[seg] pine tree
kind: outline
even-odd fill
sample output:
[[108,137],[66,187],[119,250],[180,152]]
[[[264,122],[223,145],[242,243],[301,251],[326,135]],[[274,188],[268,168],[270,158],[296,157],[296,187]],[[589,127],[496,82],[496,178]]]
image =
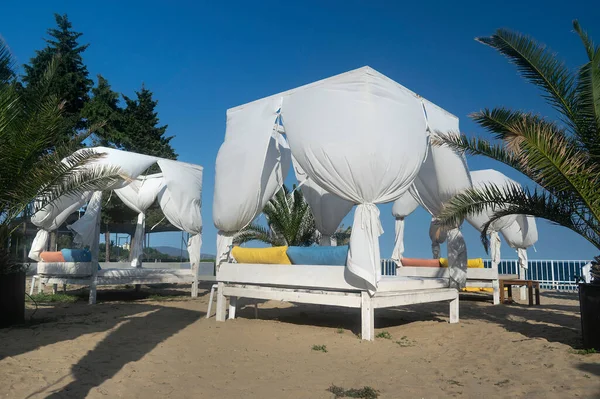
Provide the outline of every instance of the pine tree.
[[177,155],[171,146],[170,142],[174,136],[164,137],[168,126],[158,126],[159,122],[158,115],[155,109],[158,102],[153,99],[153,93],[147,89],[142,85],[141,91],[136,91],[137,99],[133,100],[124,95],[123,97],[126,103],[126,108],[124,112],[123,129],[128,138],[124,144],[125,150],[171,159],[176,159]]
[[107,80],[102,75],[98,75],[98,81],[96,86],[92,90],[92,97],[90,101],[86,103],[82,111],[82,115],[86,120],[89,127],[96,126],[93,130],[93,134],[94,144],[121,149],[128,138],[123,131],[123,111],[119,106],[119,94],[113,91]]
[[9,83],[15,76],[14,67],[14,63],[13,59],[10,55],[10,51],[8,47],[0,36],[0,84]]
[[30,65],[24,65],[25,73],[22,80],[26,84],[25,95],[29,94],[26,87],[32,87],[41,80],[48,65],[54,56],[58,56],[55,75],[49,88],[50,92],[65,102],[63,114],[65,118],[65,136],[71,136],[75,130],[85,128],[85,121],[81,118],[80,114],[85,104],[89,99],[89,92],[93,82],[88,77],[88,71],[83,61],[82,54],[89,45],[80,45],[78,40],[83,34],[72,30],[72,25],[66,14],[64,15],[55,14],[57,28],[48,29],[49,39],[45,39],[47,45],[44,49],[36,51],[36,55],[30,61]]

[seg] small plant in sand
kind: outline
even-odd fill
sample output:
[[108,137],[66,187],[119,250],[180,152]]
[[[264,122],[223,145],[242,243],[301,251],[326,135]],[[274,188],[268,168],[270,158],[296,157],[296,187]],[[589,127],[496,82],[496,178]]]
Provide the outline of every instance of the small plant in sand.
[[396,341],[396,345],[397,344],[401,347],[407,347],[414,346],[414,343],[407,338],[407,336],[403,336],[400,340]]
[[352,388],[347,390],[342,387],[332,385],[326,390],[334,394],[336,399],[345,397],[352,398],[373,399],[377,399],[379,396],[379,391],[378,391],[371,387],[367,386],[358,389]]
[[336,332],[339,334],[343,334],[344,333],[344,329],[342,328],[338,328]]
[[572,350],[572,353],[574,354],[581,355],[585,355],[596,354],[599,352],[593,348],[589,348],[591,349],[586,349]]
[[389,339],[393,338],[392,337],[390,333],[386,331],[382,331],[376,335],[376,338]]
[[31,299],[28,298],[26,299],[34,301],[38,303],[74,303],[80,300],[81,298],[75,295],[61,294],[38,293],[30,296]]
[[326,345],[313,345],[312,350],[314,351],[318,351],[322,352],[327,353],[328,351],[326,347]]

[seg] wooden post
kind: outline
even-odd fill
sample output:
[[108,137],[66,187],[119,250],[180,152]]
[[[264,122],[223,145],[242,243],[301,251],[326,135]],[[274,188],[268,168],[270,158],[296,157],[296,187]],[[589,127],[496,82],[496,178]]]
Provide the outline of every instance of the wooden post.
[[191,264],[193,276],[193,281],[191,291],[191,297],[193,298],[197,298],[198,296],[199,273],[199,266],[200,265],[195,262]]
[[[97,216],[95,227],[94,239],[91,244],[90,250],[92,257],[91,266],[92,272],[90,280],[89,304],[96,304],[97,288],[97,275],[99,263],[99,239],[101,228],[101,217],[100,212]],[[97,191],[94,195],[98,194],[100,196],[99,201],[101,201],[102,193]],[[111,243],[107,243],[108,246]]]
[[365,291],[361,291],[361,337],[363,340],[367,340],[371,341],[374,340],[374,310],[372,306],[371,299],[369,293]]
[[56,295],[57,293],[58,288],[58,284],[53,284],[53,292],[52,290],[53,295]]
[[231,296],[230,299],[229,310],[228,319],[235,319],[236,308],[237,304],[237,297],[233,296]]
[[452,323],[458,323],[459,321],[459,300],[458,291],[456,297],[456,298],[450,301],[449,308],[449,322]]
[[224,294],[223,296],[224,283],[220,282],[218,284],[217,291],[217,295],[216,316],[216,320],[219,321],[225,321],[226,305],[226,300]]
[[533,306],[533,283],[532,281],[528,281],[527,283],[528,293],[528,298],[529,306]]
[[[521,281],[526,279],[526,269],[522,267],[519,262],[519,270],[518,277]],[[526,296],[526,286],[522,284],[519,288],[519,294],[520,300],[525,300]]]
[[500,303],[500,293],[499,282],[498,280],[494,280],[492,281],[493,295],[493,304],[496,305]]

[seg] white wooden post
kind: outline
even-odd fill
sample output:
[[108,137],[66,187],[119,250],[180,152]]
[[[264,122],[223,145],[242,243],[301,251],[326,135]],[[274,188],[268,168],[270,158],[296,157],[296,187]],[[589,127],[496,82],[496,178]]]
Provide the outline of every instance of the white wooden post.
[[[99,263],[99,238],[100,234],[101,212],[99,212],[96,219],[96,224],[95,228],[94,237],[90,247],[90,251],[92,256],[91,263],[92,272],[90,280],[89,304],[96,304],[97,286],[97,274]],[[101,191],[97,194],[100,196],[99,201],[101,201],[102,195]],[[106,245],[110,245],[109,241]]]
[[233,296],[231,296],[230,299],[229,310],[228,319],[235,319],[236,308],[237,304],[237,297]]
[[361,291],[361,337],[363,340],[367,340],[371,341],[374,340],[374,310],[372,306],[371,299],[369,293],[365,291]]
[[493,304],[496,305],[500,303],[500,296],[499,279],[498,281],[497,279],[492,281],[493,295]]
[[191,264],[193,276],[193,281],[191,291],[191,297],[193,298],[197,298],[198,296],[199,273],[199,264],[198,264],[194,262],[194,263]]
[[67,284],[63,284],[63,293],[66,293],[67,291]]
[[458,293],[457,291],[456,298],[450,301],[449,312],[449,322],[452,323],[458,323],[459,321],[459,300]]
[[35,286],[36,278],[35,274],[34,276],[32,276],[31,284],[29,294],[31,296],[33,295]]
[[57,294],[58,286],[58,284],[53,284],[53,287],[52,294],[55,295]]
[[225,321],[226,305],[226,300],[224,294],[223,296],[224,283],[220,282],[218,283],[217,294],[216,317],[217,322],[218,321]]
[[[520,300],[524,300],[527,299],[526,287],[525,285],[521,285],[520,287],[519,285],[519,296]],[[518,268],[519,270],[518,276],[520,280],[524,280],[526,279],[525,275],[526,271],[526,269],[522,267],[519,262]]]

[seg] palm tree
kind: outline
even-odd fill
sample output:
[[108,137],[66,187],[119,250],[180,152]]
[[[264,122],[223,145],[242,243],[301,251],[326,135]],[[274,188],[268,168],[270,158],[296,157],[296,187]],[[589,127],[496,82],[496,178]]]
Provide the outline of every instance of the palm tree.
[[73,138],[70,142],[57,146],[61,134],[62,112],[64,103],[49,91],[49,85],[56,70],[56,61],[51,62],[43,78],[39,84],[31,88],[34,94],[25,100],[20,94],[15,81],[14,62],[5,42],[0,39],[0,64],[2,71],[0,78],[0,275],[20,271],[22,267],[9,253],[8,249],[10,237],[16,226],[16,220],[35,202],[34,211],[53,201],[59,196],[77,193],[113,183],[118,177],[118,168],[86,168],[86,164],[100,156],[90,151],[84,151],[71,155],[88,135],[86,132]]
[[[468,138],[464,135],[436,135],[433,141],[435,145],[446,145],[469,154],[486,156],[512,167],[532,180],[540,188],[532,189],[513,186],[502,188],[491,185],[478,189],[470,189],[457,195],[447,203],[439,218],[443,224],[454,225],[470,213],[480,212],[487,207],[497,210],[492,221],[509,214],[525,214],[543,218],[572,230],[600,248],[600,131],[600,47],[596,47],[585,31],[574,21],[574,29],[582,41],[589,61],[572,72],[545,46],[526,36],[502,28],[490,37],[478,38],[478,41],[495,49],[509,59],[517,68],[522,76],[541,90],[544,98],[560,115],[560,120],[553,121],[531,113],[503,108],[485,109],[470,116],[499,142],[493,142],[480,138]],[[487,248],[486,230],[482,234],[482,240]]]
[[335,237],[336,245],[340,246],[349,244],[352,229],[351,225],[345,228],[344,227],[343,223],[336,231],[333,236],[334,239]]
[[301,191],[294,188],[292,192],[284,185],[266,205],[262,211],[267,221],[267,227],[254,223],[251,224],[237,234],[234,239],[234,243],[241,244],[249,241],[256,240],[275,246],[309,246],[317,241],[317,232],[313,216],[308,204],[304,198]]

